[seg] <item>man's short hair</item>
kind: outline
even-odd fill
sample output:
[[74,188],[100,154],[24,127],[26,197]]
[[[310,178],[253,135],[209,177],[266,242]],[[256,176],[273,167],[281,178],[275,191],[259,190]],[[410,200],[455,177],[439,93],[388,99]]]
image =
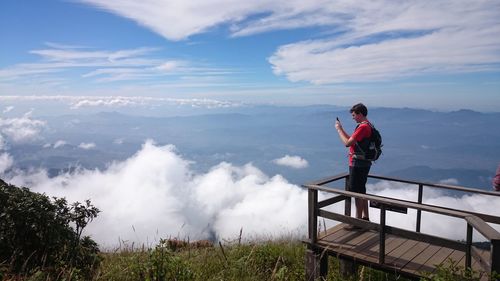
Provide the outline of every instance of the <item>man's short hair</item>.
[[350,113],[355,112],[356,114],[360,114],[360,112],[363,116],[367,116],[368,112],[368,111],[367,107],[363,104],[361,103],[359,103],[355,105],[350,109]]

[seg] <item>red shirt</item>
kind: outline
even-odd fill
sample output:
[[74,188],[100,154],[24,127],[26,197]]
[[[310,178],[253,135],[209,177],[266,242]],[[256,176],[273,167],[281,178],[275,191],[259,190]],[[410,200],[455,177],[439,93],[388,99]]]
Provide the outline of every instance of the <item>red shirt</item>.
[[[364,121],[359,124],[355,130],[351,137],[352,137],[357,141],[355,142],[359,142],[362,140],[371,136],[372,131],[370,126],[369,123]],[[353,166],[353,154],[355,153],[356,149],[356,143],[355,143],[349,147],[349,166]]]

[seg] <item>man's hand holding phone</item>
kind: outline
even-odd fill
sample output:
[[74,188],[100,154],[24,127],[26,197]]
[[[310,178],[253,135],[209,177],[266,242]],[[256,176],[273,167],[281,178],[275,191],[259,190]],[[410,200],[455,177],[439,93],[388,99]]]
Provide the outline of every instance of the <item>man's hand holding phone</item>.
[[335,128],[338,130],[340,130],[342,127],[341,123],[338,117],[336,117]]

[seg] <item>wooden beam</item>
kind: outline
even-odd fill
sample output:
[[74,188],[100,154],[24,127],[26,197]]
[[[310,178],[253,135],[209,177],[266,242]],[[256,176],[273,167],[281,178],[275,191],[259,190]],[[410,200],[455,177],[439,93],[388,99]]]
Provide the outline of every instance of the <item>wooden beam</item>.
[[375,223],[360,219],[359,219],[352,217],[343,215],[320,209],[318,212],[318,216],[342,222],[360,227],[365,229],[378,231],[378,229],[379,225]]
[[[420,232],[421,226],[421,210],[417,210],[416,227],[416,232]],[[423,185],[421,184],[419,184],[418,199],[417,203],[420,204],[422,204],[423,192]]]
[[318,203],[318,208],[322,208],[339,202],[344,200],[348,198],[350,197],[348,197],[343,195],[339,195],[319,202]]
[[414,209],[426,211],[460,218],[464,218],[470,214],[460,211],[447,209],[436,206],[420,204],[397,199],[386,198],[379,196],[359,193],[341,190],[332,188],[328,188],[316,185],[306,185],[310,189],[328,192],[332,193],[336,193],[342,195],[376,201],[382,203],[402,207],[406,207]]
[[317,239],[317,215],[318,207],[317,209],[318,195],[318,191],[316,190],[309,189],[308,192],[308,225],[309,239],[314,243],[316,243]]
[[487,239],[490,240],[500,240],[500,233],[481,219],[476,216],[470,215],[465,217],[465,220],[470,224]]
[[478,194],[481,194],[495,196],[500,197],[500,193],[499,192],[489,191],[477,188],[470,188],[459,186],[442,184],[438,184],[418,181],[399,179],[391,177],[387,177],[378,175],[368,175],[369,178],[381,179],[382,180],[392,181],[411,184],[417,185],[422,184],[425,186],[437,188],[453,190]]
[[500,274],[500,240],[495,239],[490,241],[491,244],[490,249],[491,253],[490,260],[491,269],[491,273],[496,272],[494,273]]
[[386,212],[385,205],[381,205],[380,210],[380,215],[379,236],[379,264],[384,264],[385,262],[385,239],[386,216]]
[[347,173],[344,173],[329,177],[315,181],[303,185],[304,187],[307,185],[324,185],[335,181],[340,180],[344,178],[350,174]]
[[[381,209],[381,206],[385,206],[384,207],[386,211],[391,211],[404,214],[407,214],[408,208],[404,207],[396,206],[385,204],[381,204],[375,201],[371,200],[369,204],[370,207],[375,208]],[[418,217],[417,218],[418,220]]]
[[[486,214],[478,213],[466,210],[459,210],[451,208],[435,205],[421,203],[420,197],[419,199],[416,203],[419,203],[424,206],[437,207],[441,208],[445,210],[455,211],[459,211],[465,213],[476,216],[487,222],[498,224],[500,224],[500,217]],[[402,202],[404,202],[415,203],[414,201],[405,200],[401,199],[397,199]],[[383,196],[378,196],[381,198],[393,199],[394,198]],[[418,215],[421,210],[417,210],[417,227],[418,225]]]
[[[344,201],[344,215],[348,216],[352,216],[351,205],[351,197],[347,197],[349,198]],[[346,176],[344,183],[344,190],[348,191],[349,189],[350,191],[349,175]]]
[[472,262],[472,254],[471,252],[472,244],[473,228],[471,224],[467,222],[466,246],[465,255],[465,265],[467,268],[471,268]]

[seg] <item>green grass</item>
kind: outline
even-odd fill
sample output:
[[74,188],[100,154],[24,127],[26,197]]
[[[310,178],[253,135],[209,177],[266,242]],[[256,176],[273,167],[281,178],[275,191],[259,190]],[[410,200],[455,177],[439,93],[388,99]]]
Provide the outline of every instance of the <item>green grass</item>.
[[[199,248],[189,247],[174,251],[168,245],[166,241],[162,241],[154,248],[142,248],[136,249],[124,247],[110,252],[101,253],[102,261],[92,280],[106,281],[111,280],[121,281],[136,280],[158,281],[167,280],[185,281],[190,280],[238,280],[247,281],[278,280],[305,280],[305,257],[306,247],[299,240],[281,240],[259,241],[246,243],[230,242],[216,244],[210,247]],[[334,257],[329,257],[328,281],[352,280],[388,281],[397,280],[408,280],[396,274],[383,272],[366,267],[360,266],[357,273],[349,279],[342,278],[339,272],[339,261]],[[56,279],[47,277],[43,270],[20,276],[0,276],[0,280],[10,281],[17,280],[21,281],[80,280],[84,280],[76,273],[70,269],[61,271],[61,275]],[[443,281],[462,280],[467,281],[480,279],[473,273],[461,270],[455,265],[451,265],[451,270],[441,266],[436,274],[421,280],[435,280]]]
[[[154,249],[144,249],[132,251],[128,250],[122,250],[115,253],[106,253],[99,272],[94,280],[210,280],[240,280],[244,281],[279,280],[305,280],[305,253],[306,247],[298,240],[274,240],[249,243],[226,243],[216,244],[212,247],[197,249],[186,249],[174,252],[161,243]],[[353,276],[352,280],[406,280],[397,275],[385,273],[367,268],[361,268],[357,276]],[[340,281],[345,279],[340,277],[338,260],[330,257],[328,280]]]

